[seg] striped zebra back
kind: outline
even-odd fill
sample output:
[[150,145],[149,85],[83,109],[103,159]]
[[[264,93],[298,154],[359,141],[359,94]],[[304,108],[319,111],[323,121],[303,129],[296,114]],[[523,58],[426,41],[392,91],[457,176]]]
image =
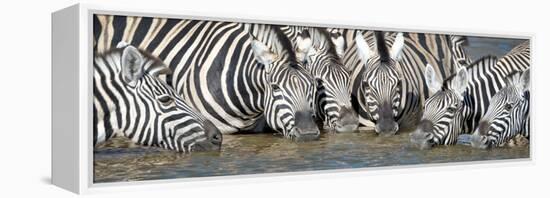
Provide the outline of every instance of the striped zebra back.
[[[133,17],[102,15],[95,15],[94,20],[94,32],[99,36],[93,36],[97,40],[95,48],[99,52],[114,47],[118,42],[123,41],[158,56],[174,72],[166,77],[167,83],[174,88],[179,95],[208,119],[224,133],[231,133],[248,130],[254,127],[258,120],[265,118],[271,129],[291,138],[304,133],[318,134],[318,128],[311,126],[308,121],[312,116],[304,116],[312,112],[311,107],[314,92],[312,78],[297,61],[289,40],[276,28],[270,26],[242,23],[143,17]],[[289,115],[283,118],[277,117],[277,113]],[[295,122],[296,117],[303,117],[301,122]],[[296,116],[299,111],[303,116]]]

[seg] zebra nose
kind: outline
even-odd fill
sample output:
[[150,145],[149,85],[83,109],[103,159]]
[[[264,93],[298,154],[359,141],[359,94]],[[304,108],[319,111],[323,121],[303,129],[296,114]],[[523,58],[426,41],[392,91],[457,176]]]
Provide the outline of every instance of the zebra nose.
[[385,119],[378,122],[377,123],[375,127],[375,131],[380,135],[387,136],[395,135],[399,129],[398,123],[393,120],[387,119]]
[[301,141],[304,140],[306,141],[318,139],[320,132],[318,127],[312,117],[312,113],[311,112],[303,111],[299,111],[295,113],[295,122],[296,124],[290,135],[293,139]]
[[479,124],[479,126],[477,132],[480,135],[487,135],[489,131],[490,126],[489,122],[485,121],[481,121]]
[[221,145],[222,141],[222,135],[219,131],[218,133],[213,133],[213,135],[211,135],[209,139],[211,140],[211,142],[217,145]]
[[477,130],[476,133],[475,133],[471,136],[470,141],[471,146],[475,148],[484,149],[488,148],[487,140],[486,136],[482,135],[481,136]]
[[433,142],[431,139],[432,137],[430,133],[425,132],[421,130],[416,130],[416,131],[410,134],[410,140],[413,145],[421,149],[428,149],[432,147],[433,146]]
[[216,146],[221,146],[223,140],[223,136],[219,129],[211,122],[209,121],[205,121],[204,126],[204,128],[208,141]]
[[297,128],[295,128],[292,133],[290,137],[296,141],[309,141],[316,140],[319,138],[320,132],[318,129],[314,129],[304,130]]
[[339,112],[340,118],[337,120],[336,125],[336,131],[339,132],[351,132],[357,129],[359,122],[357,114],[352,108],[344,107],[342,107]]

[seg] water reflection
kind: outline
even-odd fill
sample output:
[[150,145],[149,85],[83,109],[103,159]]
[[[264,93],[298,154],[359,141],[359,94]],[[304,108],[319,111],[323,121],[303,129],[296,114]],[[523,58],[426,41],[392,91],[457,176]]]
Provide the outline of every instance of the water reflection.
[[385,166],[432,163],[522,158],[529,158],[529,146],[488,150],[481,150],[459,145],[446,147],[442,146],[429,150],[420,150],[409,144],[407,132],[390,138],[378,137],[373,131],[363,131],[356,133],[337,134],[333,133],[323,133],[319,141],[297,143],[287,139],[268,134],[240,135],[225,135],[221,152],[208,152],[185,155],[150,147],[140,147],[131,143],[124,138],[116,138],[94,151],[94,182],[127,181],[228,175],[299,171]]

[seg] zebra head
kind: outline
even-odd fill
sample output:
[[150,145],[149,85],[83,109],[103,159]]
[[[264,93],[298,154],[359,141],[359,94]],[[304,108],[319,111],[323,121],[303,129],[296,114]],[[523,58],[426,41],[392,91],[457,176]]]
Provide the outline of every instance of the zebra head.
[[360,103],[366,111],[372,121],[375,122],[375,130],[378,134],[387,135],[393,135],[398,131],[399,127],[397,121],[401,103],[401,94],[403,77],[400,69],[399,60],[401,56],[404,45],[403,33],[398,33],[392,46],[390,51],[388,51],[383,32],[375,32],[375,43],[378,52],[372,50],[363,36],[359,33],[355,39],[359,56],[364,63],[365,71],[363,75],[358,96]]
[[259,30],[256,34],[252,34],[251,46],[256,60],[264,66],[265,88],[264,104],[265,106],[264,114],[267,124],[273,129],[283,134],[285,137],[301,141],[318,139],[320,132],[314,120],[314,114],[313,103],[315,92],[315,87],[313,78],[296,59],[289,40],[278,28],[274,28],[270,26],[259,26]]
[[521,133],[525,134],[529,127],[529,69],[528,69],[520,73],[511,74],[506,80],[506,86],[491,98],[487,112],[482,118],[478,127],[475,131],[471,139],[471,146],[478,148],[482,148],[497,147],[506,142],[515,136]]
[[104,141],[114,134],[121,134],[129,138],[134,142],[143,145],[160,147],[181,152],[186,152],[212,150],[217,150],[221,149],[222,135],[216,127],[193,109],[169,86],[158,76],[162,74],[166,74],[172,71],[158,59],[132,46],[121,46],[122,49],[114,49],[103,54],[96,55],[94,59],[94,145]]
[[461,67],[456,74],[443,82],[439,82],[436,76],[434,68],[428,63],[424,74],[426,83],[433,96],[427,99],[424,105],[424,112],[419,125],[415,131],[411,135],[411,142],[415,145],[423,149],[430,148],[435,145],[454,143],[462,129],[464,118],[463,111],[466,105],[464,103],[464,97],[468,84],[468,76],[465,67]]
[[344,39],[339,33],[331,34],[326,29],[311,28],[302,31],[296,38],[296,55],[299,61],[304,63],[306,69],[315,77],[317,88],[316,102],[317,106],[317,113],[320,118],[324,120],[325,126],[338,132],[349,132],[355,130],[359,123],[357,114],[353,108],[351,102],[351,94],[349,90],[350,84],[350,76],[342,61],[342,57],[344,52]]

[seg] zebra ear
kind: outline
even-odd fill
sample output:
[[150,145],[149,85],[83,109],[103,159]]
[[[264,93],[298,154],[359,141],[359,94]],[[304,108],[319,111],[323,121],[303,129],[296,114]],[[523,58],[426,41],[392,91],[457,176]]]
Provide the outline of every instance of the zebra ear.
[[143,57],[141,54],[135,47],[131,46],[128,46],[123,50],[122,55],[121,62],[123,78],[123,81],[131,86],[135,86],[138,80],[142,77],[143,73]]
[[460,67],[452,83],[453,89],[457,95],[462,96],[466,90],[468,83],[469,80],[468,77],[465,67]]
[[403,33],[401,32],[399,32],[396,37],[394,42],[391,48],[390,55],[392,59],[396,60],[400,60],[404,46],[404,40]]
[[266,71],[270,71],[271,70],[270,66],[274,61],[277,56],[272,50],[271,50],[263,43],[254,38],[251,42],[251,46],[256,59],[266,67]]
[[308,30],[304,30],[298,35],[296,39],[297,47],[297,51],[296,55],[297,59],[301,62],[305,62],[305,60],[313,44]]
[[433,66],[428,63],[426,66],[424,73],[424,76],[425,80],[430,92],[430,96],[434,94],[441,89],[442,83],[438,81],[438,80],[435,75],[436,75],[434,70]]
[[340,58],[342,58],[344,54],[345,45],[345,41],[343,37],[340,33],[332,33],[331,35],[331,39],[334,45],[335,45],[335,49],[337,54]]
[[355,41],[358,49],[357,52],[362,61],[366,63],[374,54],[374,53],[369,46],[362,34],[357,34],[356,38],[355,36]]
[[528,70],[523,71],[519,80],[518,86],[519,86],[520,91],[524,92],[529,90],[530,82],[530,69],[526,69]]

